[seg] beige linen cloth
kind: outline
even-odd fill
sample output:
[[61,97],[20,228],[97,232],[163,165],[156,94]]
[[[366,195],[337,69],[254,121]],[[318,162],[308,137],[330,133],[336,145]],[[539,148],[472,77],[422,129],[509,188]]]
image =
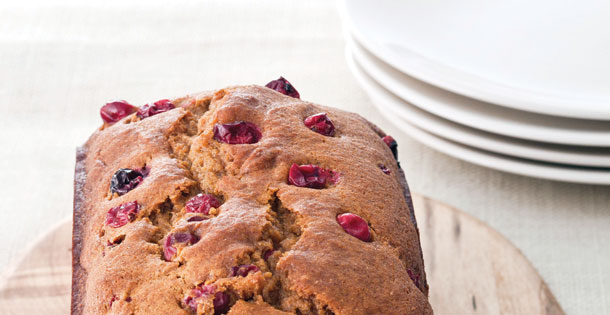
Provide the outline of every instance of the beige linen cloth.
[[351,76],[344,59],[344,43],[339,17],[333,1],[84,1],[49,0],[45,1],[5,1],[0,3],[0,222],[0,269],[4,268],[26,244],[55,223],[71,214],[74,151],[100,123],[98,108],[112,98],[125,99],[137,105],[198,91],[237,84],[263,84],[282,75],[294,83],[303,99],[360,113],[394,135],[399,141],[399,156],[413,190],[455,206],[483,220],[502,233],[524,252],[545,279],[568,315],[610,314],[610,188],[554,182],[507,174],[472,165],[433,151],[393,127],[378,114]]

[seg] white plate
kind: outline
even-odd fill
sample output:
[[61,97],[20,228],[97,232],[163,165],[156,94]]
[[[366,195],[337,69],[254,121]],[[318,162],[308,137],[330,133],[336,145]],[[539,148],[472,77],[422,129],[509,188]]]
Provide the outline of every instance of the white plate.
[[510,1],[488,0],[430,0],[426,1],[406,0],[341,0],[339,7],[346,25],[362,43],[378,57],[411,76],[447,90],[489,102],[522,110],[569,117],[610,120],[610,17],[610,2],[605,0],[514,0]]
[[610,143],[610,121],[587,120],[544,115],[507,108],[483,102],[441,89],[406,75],[378,59],[352,40],[350,44],[355,57],[367,73],[386,88],[410,103],[436,115],[470,127],[501,135],[536,141],[567,145],[609,147]]
[[470,146],[506,155],[535,160],[557,163],[594,167],[607,167],[610,173],[610,148],[595,148],[553,145],[522,140],[495,135],[457,124],[424,111],[404,101],[381,86],[365,73],[349,51],[347,59],[354,74],[367,93],[375,96],[385,108],[389,109],[411,125],[441,137],[447,139]]
[[[436,150],[446,154],[471,163],[506,172],[527,176],[567,182],[591,184],[610,185],[610,171],[590,168],[583,168],[541,163],[510,157],[481,150],[457,143],[434,135],[412,125],[408,122],[399,118],[401,114],[392,111],[392,107],[387,106],[384,97],[379,94],[369,93],[373,103],[385,118],[414,139]],[[356,77],[368,93],[369,92],[365,80],[364,82],[354,70]],[[356,69],[354,64],[351,65],[352,70]]]

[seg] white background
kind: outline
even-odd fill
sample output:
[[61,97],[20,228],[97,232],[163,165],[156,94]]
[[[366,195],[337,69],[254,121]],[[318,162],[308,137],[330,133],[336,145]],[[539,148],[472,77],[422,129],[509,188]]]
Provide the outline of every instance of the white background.
[[610,188],[553,182],[506,174],[471,165],[432,151],[396,130],[376,112],[347,69],[340,21],[333,1],[245,1],[189,1],[99,1],[87,3],[80,1],[0,2],[0,155],[0,269],[4,269],[30,241],[72,212],[72,182],[75,150],[100,123],[98,108],[110,99],[121,98],[138,105],[164,98],[236,84],[265,83],[283,74],[296,86],[303,99],[360,113],[394,135],[399,141],[399,156],[413,190],[453,205],[485,221],[505,235],[524,252],[545,279],[568,314],[610,314]]

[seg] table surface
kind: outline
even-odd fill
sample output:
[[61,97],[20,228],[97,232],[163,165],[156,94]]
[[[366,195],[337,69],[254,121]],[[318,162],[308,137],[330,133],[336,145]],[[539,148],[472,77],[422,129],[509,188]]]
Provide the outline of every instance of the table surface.
[[1,227],[0,271],[10,265],[31,241],[72,212],[72,185],[75,147],[84,142],[100,123],[98,110],[107,100],[121,98],[138,105],[164,98],[170,98],[193,92],[237,84],[265,83],[281,75],[287,77],[298,89],[303,99],[360,113],[398,138],[400,160],[413,190],[455,206],[483,220],[511,240],[532,262],[549,285],[567,314],[610,314],[610,188],[548,181],[502,173],[463,162],[431,150],[393,127],[377,113],[348,70],[344,57],[344,41],[339,17],[333,1],[180,1],[178,5],[168,6],[161,0],[133,1],[22,0],[0,3],[0,139],[0,217]]

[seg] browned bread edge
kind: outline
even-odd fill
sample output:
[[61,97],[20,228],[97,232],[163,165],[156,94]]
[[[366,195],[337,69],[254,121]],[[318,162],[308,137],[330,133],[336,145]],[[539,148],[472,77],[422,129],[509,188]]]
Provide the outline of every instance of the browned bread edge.
[[83,297],[85,293],[86,271],[80,266],[80,258],[82,247],[82,218],[81,214],[83,209],[84,195],[83,191],[86,180],[86,174],[85,165],[86,153],[84,147],[79,147],[76,152],[75,178],[74,183],[74,196],[73,203],[74,207],[73,214],[73,227],[72,250],[72,279],[71,302],[71,314],[76,315],[82,314],[83,308]]

